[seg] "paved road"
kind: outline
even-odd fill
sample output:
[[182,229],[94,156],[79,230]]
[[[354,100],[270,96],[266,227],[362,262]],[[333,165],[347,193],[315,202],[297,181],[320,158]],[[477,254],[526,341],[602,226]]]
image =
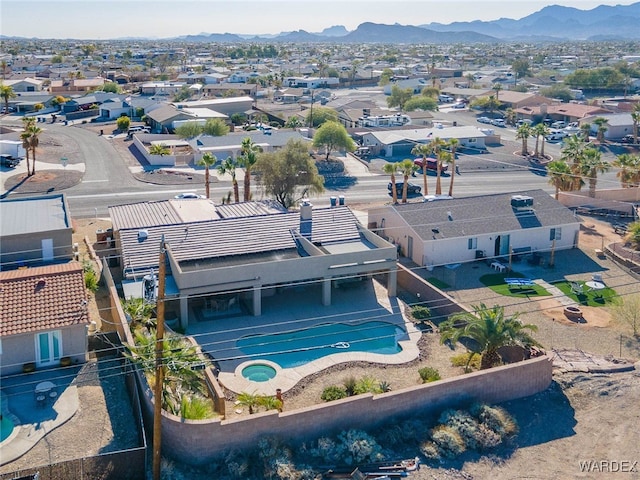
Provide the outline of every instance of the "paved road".
[[[106,137],[101,137],[91,130],[48,123],[45,127],[53,133],[59,132],[61,138],[67,137],[79,146],[78,157],[85,162],[85,173],[81,183],[64,191],[69,203],[72,215],[78,218],[86,218],[96,215],[102,217],[108,214],[107,206],[146,201],[166,199],[186,190],[204,193],[204,186],[195,189],[178,185],[158,185],[139,182],[132,174],[126,162]],[[459,163],[461,175],[456,175],[454,193],[457,197],[483,194],[488,192],[503,193],[512,191],[542,188],[551,193],[553,189],[544,175],[537,174],[526,165],[514,166],[515,158],[513,152],[518,149],[519,142],[515,141],[515,132],[508,129],[499,129],[504,139],[503,146],[491,149],[491,153],[482,157],[491,161],[491,167],[484,170],[471,171],[465,169],[465,162],[472,162],[474,156],[461,156]],[[387,183],[390,177],[377,173],[375,168],[369,171],[354,163],[351,168],[347,167],[352,176],[336,182],[329,182],[325,194],[312,200],[317,205],[329,205],[331,196],[344,195],[348,203],[366,204],[388,201]],[[442,118],[455,119],[460,124],[473,124],[476,115],[467,111],[438,112]],[[217,200],[227,195],[231,188],[231,182],[223,181],[212,184],[211,197]],[[599,176],[598,185],[605,188],[618,187],[614,172]],[[555,156],[560,155],[559,145],[546,145],[547,152]],[[434,192],[435,178],[429,177],[429,194]],[[449,177],[443,177],[443,193],[448,190]],[[422,178],[414,178],[413,183],[422,184]]]

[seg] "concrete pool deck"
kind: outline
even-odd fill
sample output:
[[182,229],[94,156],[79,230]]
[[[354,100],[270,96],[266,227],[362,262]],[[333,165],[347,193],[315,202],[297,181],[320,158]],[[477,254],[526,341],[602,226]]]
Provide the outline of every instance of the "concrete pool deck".
[[[422,334],[413,323],[404,318],[398,298],[388,298],[386,289],[374,280],[367,280],[332,290],[332,306],[321,306],[321,287],[314,285],[293,288],[263,299],[263,315],[259,317],[246,315],[190,323],[197,316],[191,315],[187,334],[193,336],[199,344],[217,363],[220,369],[218,379],[223,386],[236,393],[246,392],[262,395],[275,395],[277,388],[284,393],[292,388],[305,377],[339,363],[361,361],[388,364],[402,364],[419,357],[417,343]],[[236,347],[236,340],[247,335],[280,333],[285,331],[306,329],[316,325],[329,323],[362,322],[383,321],[401,327],[408,334],[398,342],[402,349],[398,354],[377,354],[365,352],[343,351],[323,357],[294,368],[283,369],[279,365],[261,360],[259,356],[253,359],[249,358]],[[250,381],[242,376],[242,368],[255,363],[271,365],[277,372],[274,378],[263,382]]]

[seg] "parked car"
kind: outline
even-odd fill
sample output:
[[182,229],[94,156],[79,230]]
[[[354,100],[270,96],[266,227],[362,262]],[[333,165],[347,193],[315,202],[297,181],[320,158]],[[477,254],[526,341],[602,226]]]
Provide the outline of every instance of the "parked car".
[[484,123],[489,124],[491,123],[491,119],[487,117],[483,116],[479,117],[478,116],[477,121],[480,123]]
[[4,167],[14,168],[19,165],[20,161],[20,159],[12,157],[12,156],[7,154],[3,154],[1,155],[0,156],[0,165]]
[[[427,158],[427,167],[426,165],[427,170],[437,171],[437,159]],[[417,158],[414,160],[414,164],[421,168],[423,167],[424,161],[423,163],[423,158]],[[442,164],[441,167],[441,172],[446,172],[448,169],[448,165],[446,164]]]
[[15,112],[15,107],[10,106],[9,105],[8,110],[6,106],[3,106],[0,111],[0,113],[4,114],[7,113],[11,113]]
[[566,137],[568,136],[568,133],[562,130],[552,130],[549,134],[545,136],[545,140],[548,142],[557,142],[561,141]]
[[533,121],[529,119],[521,119],[516,122],[516,126],[519,127],[523,125],[524,124],[526,124],[530,126],[533,124]]
[[629,144],[633,144],[634,142],[634,136],[630,134],[623,136],[622,139],[619,141],[622,143]]
[[506,123],[504,119],[502,118],[498,118],[491,120],[491,124],[498,127],[506,127]]
[[[421,192],[421,187],[417,185],[410,183],[408,183],[407,188],[407,192],[409,195],[418,194]],[[396,190],[399,196],[400,195],[401,195],[403,190],[404,182],[396,182]],[[392,187],[393,183],[389,182],[388,187],[389,192],[392,192]]]
[[467,105],[463,102],[459,102],[452,105],[452,108],[457,109],[464,109],[466,106]]
[[551,127],[555,129],[562,129],[566,127],[566,122],[562,121],[556,121],[551,124]]
[[197,194],[192,192],[187,192],[176,195],[174,198],[177,199],[205,199],[206,197],[207,196]]

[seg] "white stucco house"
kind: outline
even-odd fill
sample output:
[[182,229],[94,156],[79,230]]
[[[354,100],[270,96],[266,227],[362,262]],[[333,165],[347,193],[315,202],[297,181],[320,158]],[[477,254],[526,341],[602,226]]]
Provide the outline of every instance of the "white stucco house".
[[511,254],[522,254],[576,248],[578,241],[580,222],[573,212],[541,189],[535,190],[415,203],[392,205],[369,209],[368,226],[390,242],[398,246],[402,254],[422,266],[431,267],[474,261],[480,258],[507,257]]

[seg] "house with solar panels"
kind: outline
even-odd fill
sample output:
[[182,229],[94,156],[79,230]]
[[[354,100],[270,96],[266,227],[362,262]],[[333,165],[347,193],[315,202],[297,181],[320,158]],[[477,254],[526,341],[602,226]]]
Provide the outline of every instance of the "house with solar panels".
[[396,247],[361,225],[351,210],[345,204],[316,209],[308,200],[301,203],[299,211],[285,211],[274,202],[248,202],[216,206],[210,199],[172,199],[166,201],[148,202],[110,207],[114,238],[120,258],[123,278],[122,287],[125,298],[145,296],[145,292],[153,292],[159,266],[160,242],[166,243],[167,271],[165,294],[168,318],[177,318],[184,329],[188,326],[189,316],[195,314],[210,319],[244,311],[259,317],[262,311],[262,298],[268,296],[301,294],[307,285],[321,285],[321,296],[307,301],[325,305],[331,305],[332,289],[344,282],[356,281],[378,273],[387,273],[389,297],[396,295]]
[[577,248],[580,222],[573,212],[544,191],[540,189],[521,192],[485,195],[472,197],[439,199],[425,198],[426,202],[391,205],[370,209],[368,213],[368,227],[377,232],[380,236],[398,247],[403,255],[410,258],[417,264],[428,268],[473,261],[483,258],[515,258],[553,250]]

